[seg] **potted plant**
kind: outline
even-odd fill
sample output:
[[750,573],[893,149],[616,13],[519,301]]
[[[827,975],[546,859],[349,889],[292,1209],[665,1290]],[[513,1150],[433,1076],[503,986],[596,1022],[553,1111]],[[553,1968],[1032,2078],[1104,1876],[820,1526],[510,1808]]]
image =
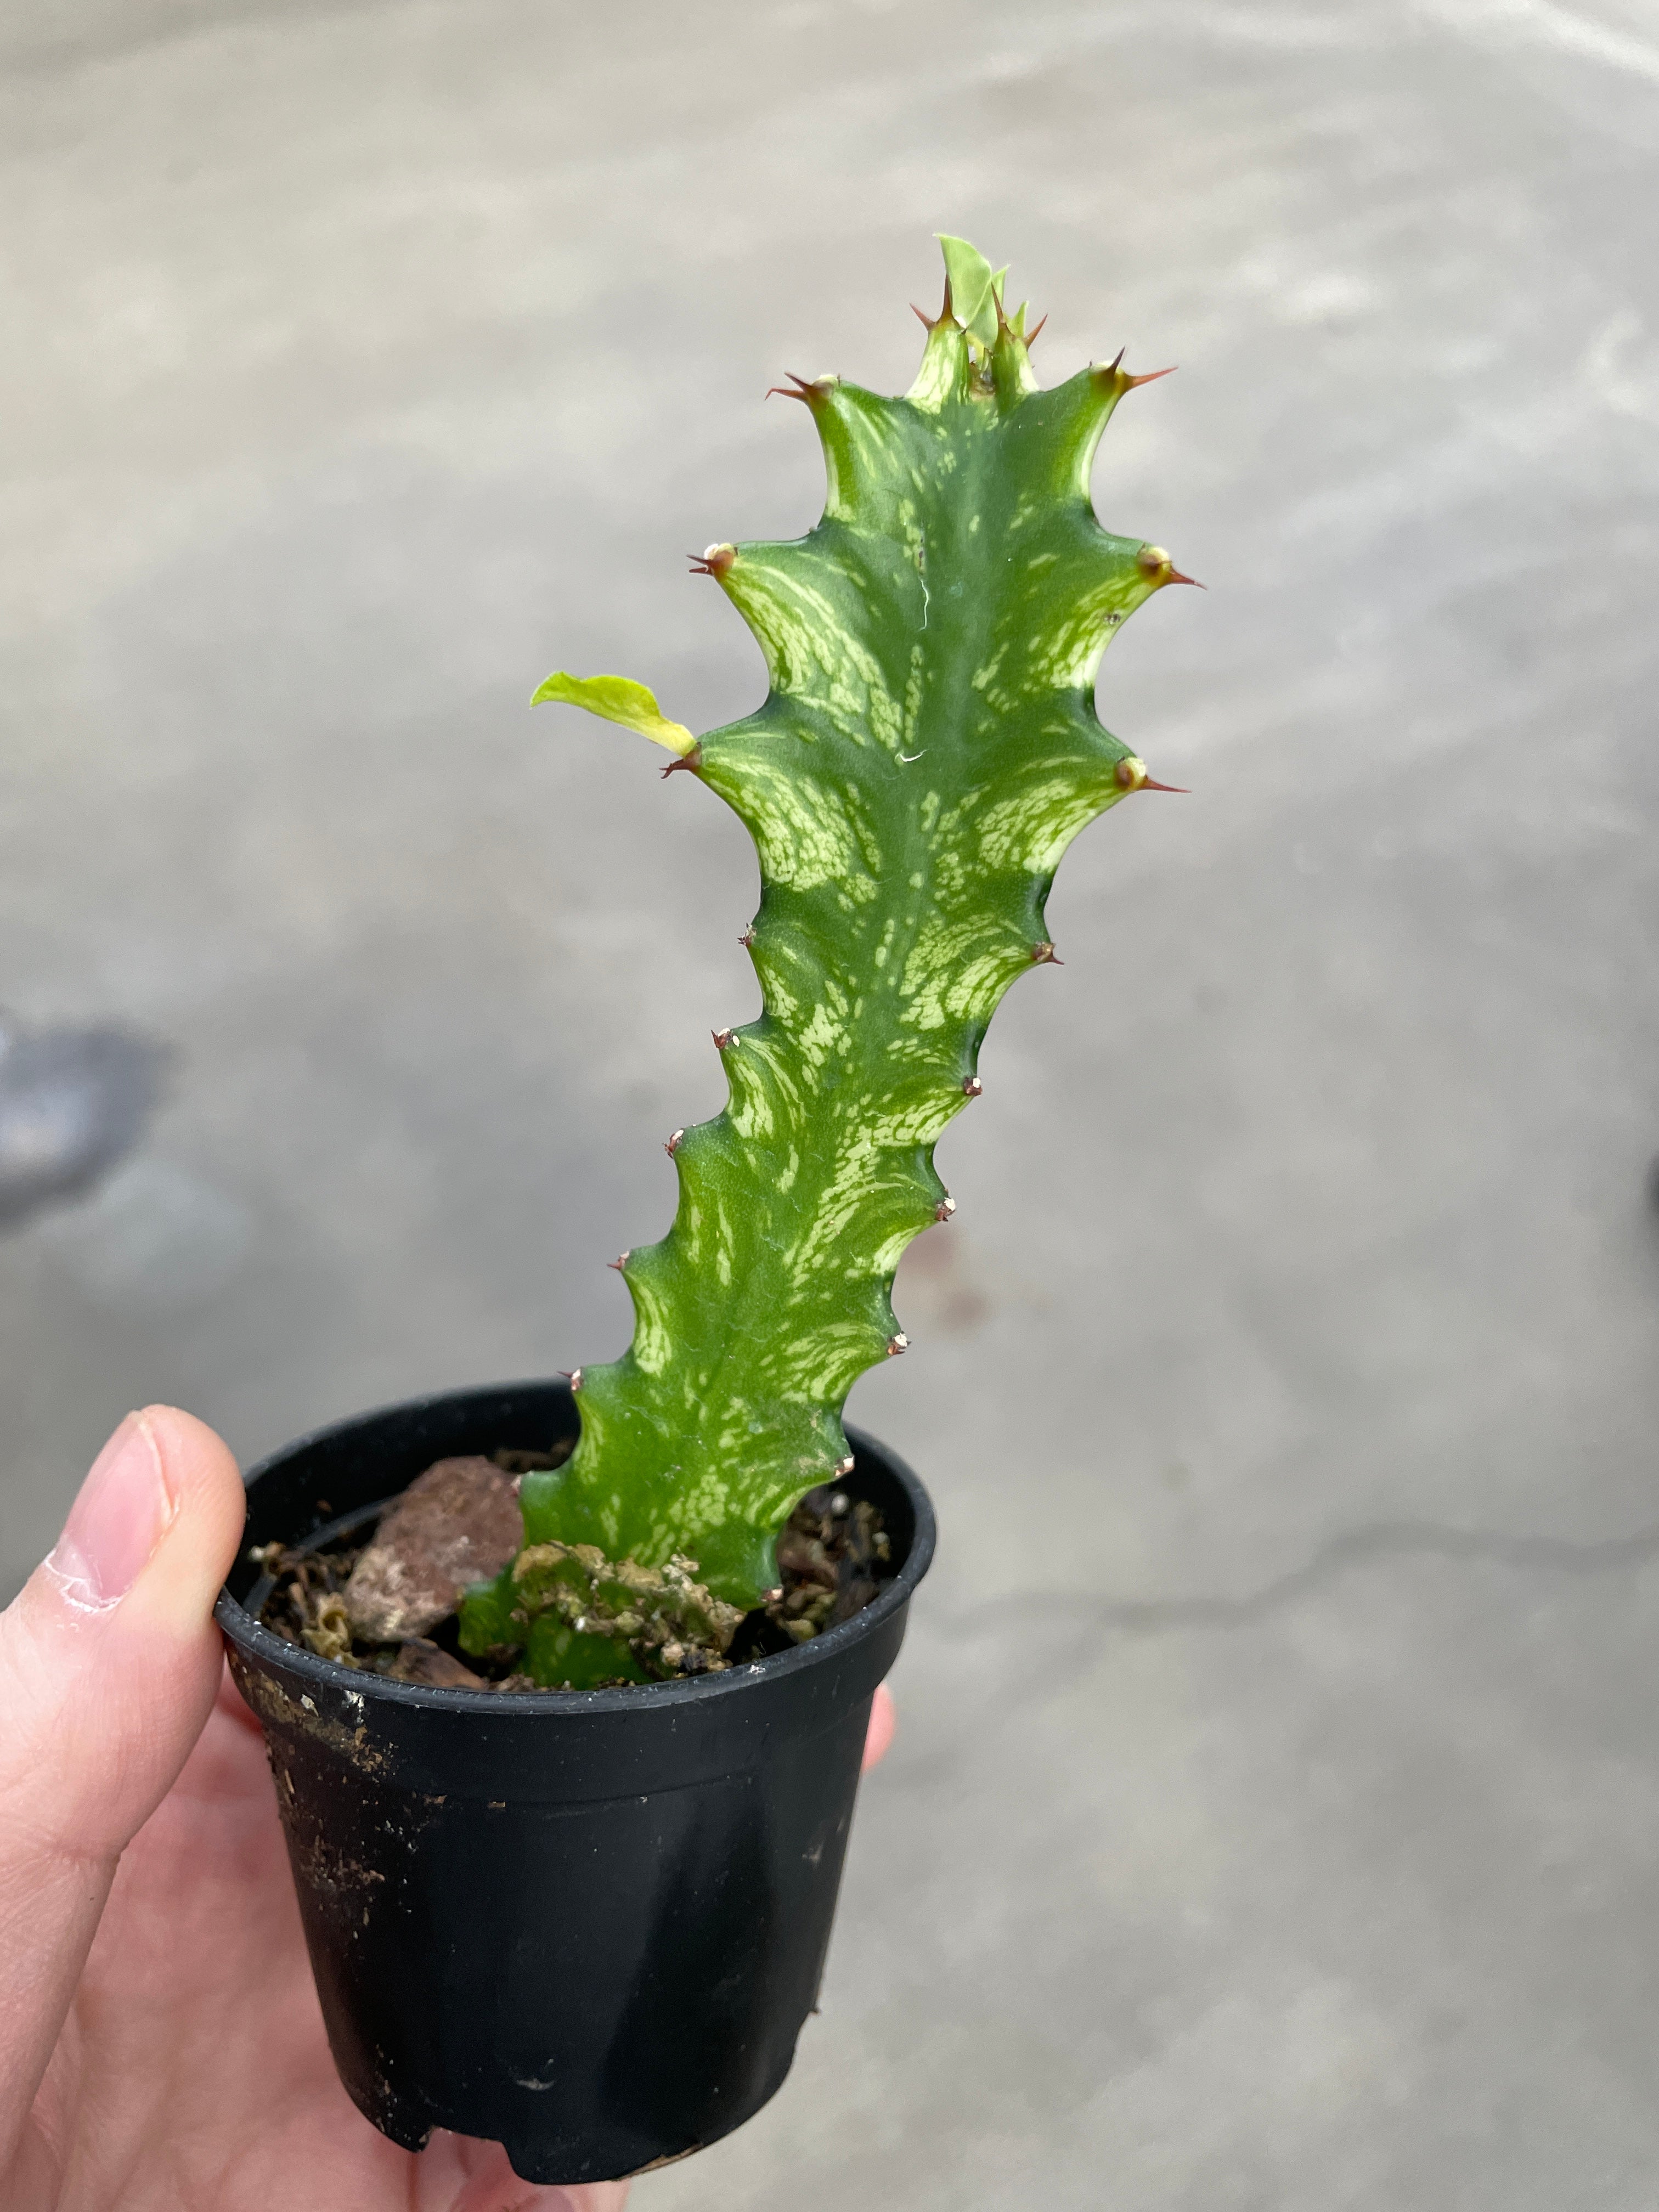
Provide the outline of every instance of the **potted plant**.
[[669,1137],[681,1194],[668,1236],[619,1258],[636,1318],[624,1356],[556,1381],[446,1394],[352,1419],[285,1448],[249,1477],[249,1548],[219,1606],[237,1683],[264,1723],[319,1992],[341,2076],[368,2117],[408,2148],[438,2125],[499,2140],[531,2182],[613,2179],[684,2154],[738,2125],[777,2089],[817,1996],[872,1695],[892,1662],[934,1539],[927,1497],[902,1462],[840,1419],[856,1376],[907,1347],[889,1297],[904,1247],[954,1209],[932,1164],[938,1134],[979,1092],[978,1047],[1008,985],[1055,957],[1043,907],[1060,854],[1088,821],[1151,781],[1140,760],[1097,721],[1091,689],[1103,646],[1143,599],[1181,577],[1162,550],[1101,529],[1088,490],[1097,439],[1134,378],[1114,361],[1042,391],[1028,359],[1036,334],[974,247],[945,237],[946,289],[910,392],[890,400],[830,376],[789,383],[819,430],[829,481],[823,520],[800,542],[712,545],[696,562],[742,613],[765,653],[771,690],[758,712],[698,739],[629,680],[554,675],[535,696],[576,704],[652,738],[739,815],[759,849],[763,900],[744,936],[763,994],[758,1018],[714,1036],[731,1091],[720,1115]]

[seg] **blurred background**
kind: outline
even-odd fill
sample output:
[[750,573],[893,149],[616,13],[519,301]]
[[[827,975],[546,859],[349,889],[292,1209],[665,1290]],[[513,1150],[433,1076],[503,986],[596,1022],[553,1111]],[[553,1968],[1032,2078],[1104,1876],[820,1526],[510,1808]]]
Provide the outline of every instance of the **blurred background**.
[[1048,380],[1110,354],[1182,373],[1126,403],[1102,447],[1097,505],[1207,584],[1149,605],[1104,664],[1103,718],[1189,795],[1120,808],[1073,849],[1049,911],[1065,959],[1012,994],[984,1053],[985,1102],[940,1147],[960,1212],[906,1259],[896,1304],[915,1349],[860,1386],[852,1406],[932,1483],[945,1536],[899,1671],[900,1743],[865,1793],[828,1985],[786,2093],[736,2138],[638,2186],[640,2212],[782,2203],[929,2211],[1648,2211],[1659,2189],[1659,1555],[1655,933],[1659,437],[1659,21],[1648,0],[14,0],[0,12],[0,1567],[9,1595],[50,1543],[88,1457],[131,1403],[172,1398],[220,1425],[246,1460],[318,1421],[424,1388],[564,1368],[621,1348],[627,1296],[604,1261],[666,1224],[673,1180],[660,1140],[722,1101],[710,1028],[750,1016],[748,841],[693,778],[659,781],[647,745],[526,697],[550,666],[626,672],[696,727],[758,702],[760,657],[687,549],[811,526],[823,483],[810,424],[762,396],[788,369],[902,389],[940,285],[934,229],[968,234],[1050,318],[1036,362]]

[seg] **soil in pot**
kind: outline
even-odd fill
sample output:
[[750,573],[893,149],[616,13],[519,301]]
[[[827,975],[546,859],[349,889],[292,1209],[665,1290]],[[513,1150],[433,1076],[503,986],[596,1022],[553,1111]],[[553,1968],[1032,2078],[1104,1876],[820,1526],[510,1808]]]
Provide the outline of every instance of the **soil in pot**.
[[[570,1685],[542,1685],[524,1672],[521,1651],[463,1652],[456,1607],[468,1585],[495,1577],[524,1541],[516,1489],[524,1473],[560,1465],[572,1447],[564,1440],[545,1452],[502,1447],[493,1453],[436,1461],[398,1498],[358,1510],[295,1548],[270,1543],[257,1554],[268,1578],[264,1591],[251,1593],[250,1608],[275,1634],[347,1668],[435,1687],[558,1694]],[[656,1571],[608,1562],[592,1547],[575,1547],[562,1565],[590,1588],[615,1589],[618,1574],[639,1601],[622,1625],[636,1624],[629,1647],[649,1681],[710,1674],[794,1649],[869,1605],[895,1571],[881,1509],[829,1485],[803,1498],[778,1538],[779,1585],[763,1605],[745,1614],[714,1599],[696,1583],[696,1560],[679,1558]]]

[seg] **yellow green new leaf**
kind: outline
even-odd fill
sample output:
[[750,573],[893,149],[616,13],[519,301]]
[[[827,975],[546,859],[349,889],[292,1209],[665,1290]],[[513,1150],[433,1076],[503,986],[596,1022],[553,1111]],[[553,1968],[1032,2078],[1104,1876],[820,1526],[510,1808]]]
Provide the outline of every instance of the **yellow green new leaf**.
[[552,702],[569,704],[638,732],[683,758],[692,751],[697,741],[689,728],[662,715],[654,695],[646,685],[625,678],[607,675],[584,678],[555,671],[532,693],[532,705]]

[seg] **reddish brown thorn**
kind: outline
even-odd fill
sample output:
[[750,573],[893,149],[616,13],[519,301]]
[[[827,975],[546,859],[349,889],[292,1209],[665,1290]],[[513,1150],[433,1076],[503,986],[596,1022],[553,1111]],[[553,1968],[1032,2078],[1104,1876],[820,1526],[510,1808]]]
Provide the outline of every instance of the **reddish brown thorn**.
[[908,1339],[902,1331],[889,1340],[886,1347],[887,1356],[890,1358],[902,1354],[908,1347]]
[[1032,945],[1030,955],[1033,964],[1065,964],[1060,958],[1052,940],[1042,940]]
[[672,1133],[669,1139],[665,1141],[664,1148],[666,1153],[672,1158],[675,1156],[685,1133],[683,1128]]
[[739,944],[746,948],[752,946],[756,941],[757,933],[752,923],[739,937],[738,940]]
[[1108,373],[1114,375],[1119,369],[1127,347],[1121,347],[1118,354],[1109,366]]
[[952,1217],[956,1209],[956,1201],[947,1194],[935,1208],[933,1218],[938,1223],[946,1222]]
[[569,1383],[573,1392],[579,1391],[581,1386],[583,1370],[580,1367],[574,1370],[557,1370],[561,1376]]
[[925,312],[914,303],[911,303],[912,312],[930,332],[934,326],[933,321]]
[[953,319],[953,299],[951,282],[947,273],[944,288],[943,302],[940,313],[940,321],[948,321]]
[[[1175,373],[1175,364],[1170,367],[1158,371],[1124,378],[1124,386],[1126,391],[1133,389]],[[1120,352],[1119,360],[1122,357]]]
[[854,1455],[850,1453],[834,1465],[831,1473],[839,1475],[847,1475],[853,1473],[856,1463]]
[[1048,317],[1046,313],[1038,322],[1024,337],[1024,343],[1028,350],[1034,344],[1046,325]]
[[625,1251],[607,1264],[609,1267],[620,1272],[623,1270],[630,1255],[629,1251]]
[[793,372],[788,372],[789,384],[794,388],[772,387],[766,396],[778,395],[799,399],[813,409],[825,398],[839,380],[832,374],[825,374],[813,380],[803,379]]
[[718,577],[723,575],[732,565],[737,556],[736,548],[728,543],[719,543],[707,547],[702,554],[687,556],[692,566],[693,572]]
[[781,396],[800,401],[804,404],[811,404],[807,389],[803,386],[801,389],[794,389],[780,386],[769,387],[764,397]]
[[732,1044],[734,1032],[731,1028],[714,1030],[711,1032],[716,1048],[722,1053]]
[[1190,796],[1188,787],[1176,787],[1146,777],[1139,788],[1178,793]]
[[1142,546],[1137,556],[1137,564],[1142,574],[1158,588],[1173,582],[1207,588],[1174,568],[1170,555],[1160,546],[1146,544]]
[[964,1094],[970,1098],[981,1095],[983,1086],[981,1079],[975,1074],[964,1078],[961,1086]]
[[673,758],[659,772],[664,780],[677,771],[699,772],[702,764],[700,743],[694,745],[689,754]]

